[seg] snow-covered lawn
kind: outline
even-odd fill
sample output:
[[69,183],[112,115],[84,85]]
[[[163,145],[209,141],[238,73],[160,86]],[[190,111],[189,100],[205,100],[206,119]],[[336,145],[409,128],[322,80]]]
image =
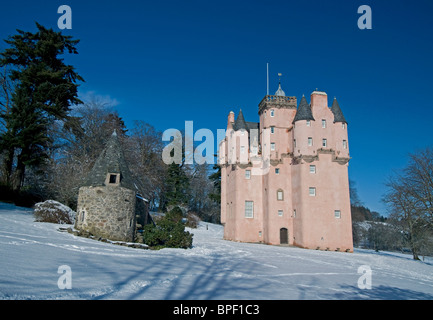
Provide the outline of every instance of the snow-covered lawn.
[[[193,229],[194,241],[192,249],[165,249],[157,251],[129,248],[74,236],[66,232],[58,232],[60,225],[36,222],[30,209],[16,207],[10,204],[0,203],[0,299],[144,299],[148,300],[191,299],[281,300],[288,299],[433,299],[433,258],[427,258],[424,262],[412,260],[410,255],[383,252],[377,253],[366,250],[357,250],[353,253],[329,252],[302,249],[298,248],[239,243],[222,240],[223,226],[202,223],[198,229]],[[358,270],[371,270],[371,289],[360,289],[357,282],[362,276],[361,287],[368,283],[368,273],[358,273]],[[58,285],[59,277],[70,276],[71,289],[61,289]],[[59,266],[69,266],[70,272],[58,273]]]

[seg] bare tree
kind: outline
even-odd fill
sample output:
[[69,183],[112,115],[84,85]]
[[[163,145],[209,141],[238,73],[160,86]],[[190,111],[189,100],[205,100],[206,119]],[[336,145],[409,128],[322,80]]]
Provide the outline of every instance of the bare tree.
[[433,200],[433,152],[431,148],[427,148],[417,153],[409,155],[409,163],[400,173],[396,173],[386,181],[387,192],[382,200],[388,205],[390,212],[390,219],[402,227],[402,233],[406,242],[409,246],[414,259],[419,259],[420,250],[425,247],[432,230],[433,220],[432,208]]

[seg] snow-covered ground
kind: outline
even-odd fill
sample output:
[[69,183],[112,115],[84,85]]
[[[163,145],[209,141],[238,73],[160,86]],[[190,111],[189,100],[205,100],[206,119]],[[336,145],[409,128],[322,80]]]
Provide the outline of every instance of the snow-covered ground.
[[[66,232],[58,232],[60,225],[36,222],[30,209],[16,207],[10,204],[0,203],[0,299],[157,299],[161,300],[178,299],[188,300],[195,299],[275,300],[298,299],[433,299],[433,258],[428,258],[424,261],[413,261],[410,255],[382,252],[378,253],[366,250],[357,250],[353,253],[329,252],[302,249],[298,248],[239,243],[222,240],[223,228],[218,225],[202,223],[198,229],[193,229],[194,241],[192,249],[165,249],[157,251],[129,248],[74,236]],[[58,286],[59,278],[68,280]],[[67,266],[71,269],[62,269],[58,272],[60,266]],[[60,288],[70,282],[71,288]],[[365,288],[369,283],[371,278],[371,289]]]

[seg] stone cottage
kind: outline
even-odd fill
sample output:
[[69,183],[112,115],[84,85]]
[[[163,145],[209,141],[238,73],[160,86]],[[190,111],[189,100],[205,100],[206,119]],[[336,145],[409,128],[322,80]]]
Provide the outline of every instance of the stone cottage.
[[95,236],[105,238],[116,241],[124,241],[129,242],[134,241],[136,234],[136,228],[137,224],[144,225],[150,222],[151,218],[149,217],[146,199],[142,197],[134,180],[125,160],[121,146],[115,130],[107,143],[105,148],[98,158],[83,185],[79,190],[75,228],[79,230],[88,232]]

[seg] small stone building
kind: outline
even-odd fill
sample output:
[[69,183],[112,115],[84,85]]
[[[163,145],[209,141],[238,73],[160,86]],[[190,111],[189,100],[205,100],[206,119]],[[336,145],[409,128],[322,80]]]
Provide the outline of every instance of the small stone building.
[[79,190],[75,228],[79,230],[88,232],[95,236],[117,241],[123,241],[130,242],[135,240],[137,223],[144,225],[150,222],[146,200],[141,195],[124,158],[123,152],[115,130],[93,167],[83,185]]

